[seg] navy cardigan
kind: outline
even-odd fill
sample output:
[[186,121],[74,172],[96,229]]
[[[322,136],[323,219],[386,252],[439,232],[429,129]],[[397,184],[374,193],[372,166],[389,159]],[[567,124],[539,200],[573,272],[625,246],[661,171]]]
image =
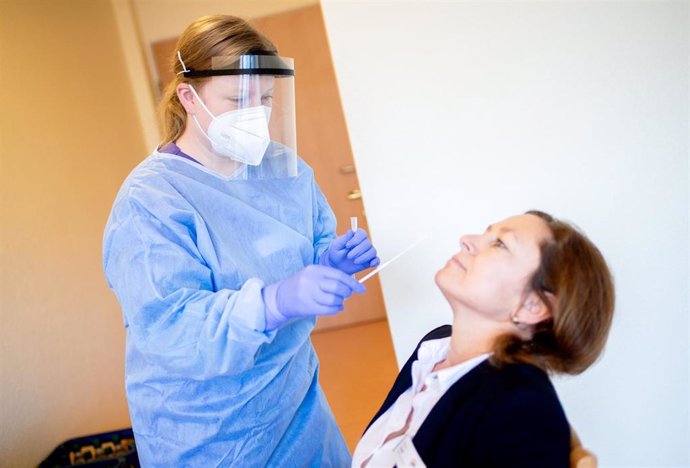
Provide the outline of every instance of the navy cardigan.
[[[525,364],[507,364],[498,369],[485,360],[453,384],[435,405],[413,438],[415,448],[426,465],[432,467],[493,468],[564,468],[569,467],[570,435],[569,425],[557,395],[546,373],[536,367]],[[416,358],[419,345],[402,369],[384,403],[369,425],[385,412],[412,383],[411,367]],[[420,342],[451,336],[451,325],[446,325],[429,332]]]

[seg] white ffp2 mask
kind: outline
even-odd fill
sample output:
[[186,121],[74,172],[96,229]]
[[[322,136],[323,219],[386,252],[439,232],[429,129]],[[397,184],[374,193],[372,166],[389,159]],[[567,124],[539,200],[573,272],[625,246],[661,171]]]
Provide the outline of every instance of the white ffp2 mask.
[[190,85],[191,89],[206,111],[213,119],[208,128],[208,134],[204,131],[195,116],[191,116],[199,128],[209,139],[215,152],[221,155],[245,164],[255,166],[260,164],[270,143],[270,137],[268,124],[272,108],[264,106],[258,106],[229,111],[218,116],[214,116],[199,97],[194,88]]

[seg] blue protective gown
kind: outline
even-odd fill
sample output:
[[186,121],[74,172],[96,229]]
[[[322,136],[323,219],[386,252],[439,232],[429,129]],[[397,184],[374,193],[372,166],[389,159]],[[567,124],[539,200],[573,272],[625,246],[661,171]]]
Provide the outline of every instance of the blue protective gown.
[[318,382],[318,361],[309,338],[315,319],[296,320],[272,332],[263,332],[265,318],[261,287],[289,276],[317,260],[334,237],[335,217],[315,182],[312,170],[299,159],[296,178],[243,180],[221,176],[196,163],[177,156],[154,152],[128,176],[117,196],[104,233],[104,268],[109,284],[121,302],[127,334],[126,355],[126,389],[138,453],[143,466],[190,467],[241,466],[350,466],[350,455]]

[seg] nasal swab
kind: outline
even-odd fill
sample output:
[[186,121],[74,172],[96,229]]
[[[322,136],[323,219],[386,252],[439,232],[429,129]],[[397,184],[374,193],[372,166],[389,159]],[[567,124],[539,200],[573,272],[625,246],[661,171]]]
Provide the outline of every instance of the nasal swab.
[[389,260],[385,262],[372,271],[367,274],[358,280],[360,284],[363,283],[377,273],[407,252],[421,242],[427,238],[427,236],[423,236],[423,237],[419,239],[410,245],[402,251]]
[[355,217],[350,217],[351,226],[351,230],[354,232],[357,231],[358,227],[358,219],[355,215]]

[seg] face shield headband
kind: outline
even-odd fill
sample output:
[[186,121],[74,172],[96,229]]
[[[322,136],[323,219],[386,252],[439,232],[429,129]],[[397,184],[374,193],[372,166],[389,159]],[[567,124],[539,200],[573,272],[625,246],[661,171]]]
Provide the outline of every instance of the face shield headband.
[[180,51],[177,54],[178,59],[181,64],[183,69],[181,73],[184,77],[191,78],[197,78],[217,76],[238,75],[272,75],[276,77],[294,77],[294,68],[292,64],[292,59],[280,57],[271,52],[259,51],[254,54],[242,55],[235,57],[214,57],[212,60],[212,68],[209,70],[200,70],[188,69],[182,59]]

